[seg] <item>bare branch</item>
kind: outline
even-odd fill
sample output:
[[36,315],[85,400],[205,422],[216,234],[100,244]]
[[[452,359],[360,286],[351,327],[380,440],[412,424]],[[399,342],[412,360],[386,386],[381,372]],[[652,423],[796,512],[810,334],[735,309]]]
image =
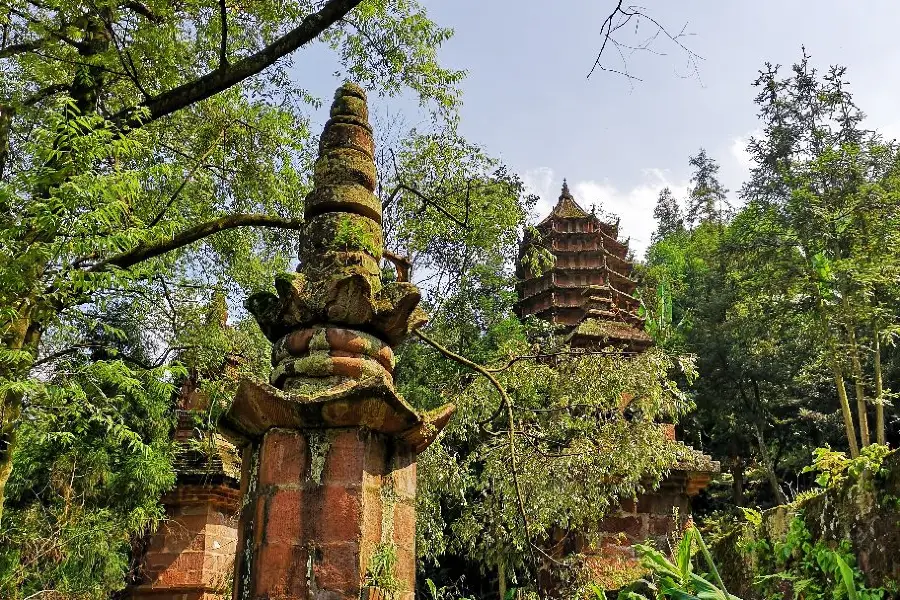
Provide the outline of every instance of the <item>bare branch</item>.
[[221,36],[220,38],[219,69],[222,70],[226,69],[229,65],[227,57],[227,38],[228,30],[227,13],[226,0],[219,0]]
[[[637,52],[646,52],[658,55],[666,54],[655,50],[652,45],[662,37],[667,39],[686,55],[691,74],[699,78],[698,61],[703,60],[702,56],[698,55],[685,45],[684,41],[689,35],[686,23],[677,33],[673,33],[639,6],[635,5],[624,6],[624,0],[617,0],[615,8],[607,15],[600,27],[601,46],[587,77],[590,78],[596,70],[618,74],[631,80],[642,81],[629,72],[627,58]],[[627,43],[619,37],[627,25],[634,23],[634,35],[638,34],[641,24],[647,22],[653,29],[653,33],[638,43]],[[603,63],[603,58],[610,47],[615,48],[621,67],[611,67]]]
[[471,193],[471,181],[466,181],[466,196],[464,206],[464,218],[461,220],[445,208],[437,201],[420,191],[414,186],[403,182],[400,176],[400,172],[393,149],[390,152],[395,173],[399,182],[392,191],[382,205],[383,210],[392,204],[399,193],[404,191],[412,194],[422,201],[422,205],[421,212],[424,212],[425,208],[430,207],[436,210],[445,217],[450,220],[458,226],[465,228],[469,226],[469,220]]

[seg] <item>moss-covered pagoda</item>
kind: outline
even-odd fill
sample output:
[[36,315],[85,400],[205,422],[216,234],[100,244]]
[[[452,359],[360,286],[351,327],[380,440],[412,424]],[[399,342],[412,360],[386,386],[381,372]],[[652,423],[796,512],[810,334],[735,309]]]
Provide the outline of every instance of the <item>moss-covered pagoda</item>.
[[[652,339],[643,331],[643,320],[638,313],[640,302],[633,296],[637,284],[631,276],[633,265],[629,257],[628,241],[619,241],[619,223],[604,222],[593,212],[587,212],[577,203],[564,181],[559,200],[549,215],[535,227],[540,236],[527,236],[523,243],[517,268],[517,275],[520,281],[520,300],[515,308],[520,318],[535,316],[553,323],[567,336],[572,347],[581,348],[612,346],[630,351],[640,351],[649,347]],[[522,258],[536,245],[548,250],[555,258],[553,265],[539,274],[533,274]]]

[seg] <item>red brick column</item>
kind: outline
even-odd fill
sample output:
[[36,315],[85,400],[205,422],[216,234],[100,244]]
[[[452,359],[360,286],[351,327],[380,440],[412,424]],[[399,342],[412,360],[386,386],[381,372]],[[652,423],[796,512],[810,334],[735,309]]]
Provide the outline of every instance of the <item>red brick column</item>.
[[392,552],[398,560],[391,577],[396,598],[411,596],[414,587],[415,539],[415,466],[413,450],[383,434],[359,429],[338,429],[309,432],[276,428],[268,431],[258,446],[251,450],[250,497],[244,509],[236,598],[277,600],[359,598],[366,588],[366,579],[376,553]]

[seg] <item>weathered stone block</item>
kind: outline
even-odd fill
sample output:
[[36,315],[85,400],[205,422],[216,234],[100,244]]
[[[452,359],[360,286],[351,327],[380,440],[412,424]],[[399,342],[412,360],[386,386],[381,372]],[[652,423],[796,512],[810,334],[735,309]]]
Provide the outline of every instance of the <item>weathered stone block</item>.
[[392,541],[399,549],[403,549],[414,552],[415,544],[416,513],[414,505],[408,503],[403,501],[397,501],[393,507],[393,530]]
[[392,475],[394,489],[398,497],[405,499],[414,499],[416,494],[416,486],[417,482],[416,465],[412,452],[407,451],[405,452],[398,452],[394,461],[394,468]]
[[306,437],[301,432],[282,429],[272,429],[266,433],[262,444],[259,477],[259,485],[264,486],[274,484],[300,484],[304,481],[308,460],[308,451]]
[[352,430],[348,429],[329,434],[330,448],[325,463],[323,475],[324,480],[336,484],[345,483],[361,485],[365,462],[367,446],[379,443],[373,439],[365,439],[370,436],[358,430]]
[[302,544],[304,539],[303,532],[304,525],[302,508],[304,500],[304,491],[289,489],[278,489],[267,498],[264,507],[263,521],[258,524],[263,531],[262,536],[262,544],[280,544],[295,545]]
[[316,590],[337,592],[344,597],[351,595],[357,595],[362,583],[363,573],[360,557],[359,546],[354,540],[316,545],[316,558],[313,562],[313,579]]
[[318,537],[323,543],[341,542],[358,539],[361,535],[362,523],[362,492],[360,486],[349,486],[338,484],[325,484],[321,490],[322,504],[322,510],[317,529]]
[[247,597],[253,600],[308,600],[307,573],[308,554],[305,547],[280,545],[266,545],[258,550],[256,559],[266,565],[266,569],[260,569],[256,574],[254,593]]
[[600,526],[600,530],[604,532],[617,533],[622,533],[635,541],[642,541],[646,536],[643,519],[639,516],[624,516],[620,517],[610,516],[603,519]]

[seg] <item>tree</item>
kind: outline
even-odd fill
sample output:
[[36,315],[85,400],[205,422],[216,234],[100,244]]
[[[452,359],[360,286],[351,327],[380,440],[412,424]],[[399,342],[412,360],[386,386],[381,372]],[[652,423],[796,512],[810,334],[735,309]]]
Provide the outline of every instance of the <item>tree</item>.
[[697,154],[689,158],[689,163],[694,169],[691,179],[692,186],[689,190],[686,219],[688,226],[693,227],[702,222],[718,222],[722,220],[725,208],[727,191],[717,178],[719,167],[718,163],[708,155],[702,147]]
[[660,193],[654,211],[653,215],[657,222],[657,228],[652,237],[652,241],[658,241],[684,229],[684,221],[678,201],[673,195],[669,187],[665,187]]
[[[92,321],[51,330],[43,340],[44,352],[34,369],[50,381],[44,396],[26,395],[14,459],[15,465],[8,488],[5,517],[0,533],[0,595],[14,600],[44,594],[84,599],[105,599],[134,579],[142,557],[141,549],[165,515],[159,499],[174,483],[172,429],[175,423],[175,404],[187,379],[210,398],[209,412],[196,425],[202,430],[215,430],[217,417],[232,400],[238,377],[264,373],[270,366],[270,353],[254,321],[244,319],[225,326],[224,293],[216,290],[211,304],[206,289],[157,281],[140,289],[133,287],[134,297],[108,302],[101,311],[86,310]],[[227,356],[231,364],[226,373],[222,371]]]
[[253,290],[289,263],[302,209],[309,140],[303,106],[318,101],[290,78],[288,55],[319,39],[336,51],[347,74],[378,92],[393,94],[408,86],[445,116],[456,109],[458,73],[437,65],[434,49],[451,34],[433,24],[415,2],[336,0],[321,2],[231,4],[225,0],[215,3],[119,2],[101,6],[74,1],[30,2],[4,8],[0,57],[5,77],[0,86],[0,253],[0,504],[9,475],[24,401],[53,393],[55,381],[34,376],[33,367],[45,352],[45,337],[68,324],[86,320],[86,313],[158,276],[204,282],[221,279],[234,288]]
[[[794,311],[799,306],[814,318],[814,331],[839,398],[850,455],[857,456],[859,446],[870,443],[868,419],[867,379],[864,369],[866,348],[878,348],[872,337],[883,337],[882,324],[895,322],[898,265],[897,234],[900,203],[897,148],[862,126],[864,115],[853,102],[842,67],[832,67],[823,76],[816,72],[805,53],[790,77],[780,78],[778,67],[767,65],[755,83],[760,90],[757,100],[764,125],[763,134],[748,145],[755,164],[741,194],[747,201],[742,240],[748,263],[768,262],[779,267],[768,279],[755,281],[762,288],[781,290],[783,311]],[[853,382],[857,409],[855,423],[845,384],[847,377]],[[883,426],[883,413],[877,420]]]
[[[426,563],[434,565],[461,557],[477,566],[476,576],[497,573],[501,590],[508,581],[537,582],[539,565],[547,562],[546,549],[552,531],[578,531],[590,539],[592,525],[621,498],[633,497],[656,484],[677,461],[690,459],[685,448],[666,438],[663,429],[653,425],[659,419],[675,419],[689,408],[688,400],[667,375],[680,369],[690,378],[692,362],[658,349],[628,357],[615,350],[590,352],[571,350],[548,339],[542,345],[529,338],[524,327],[512,316],[485,333],[476,346],[490,358],[480,366],[423,335],[419,335],[442,355],[468,368],[455,378],[444,377],[445,385],[435,389],[435,369],[447,370],[420,349],[405,366],[419,375],[403,387],[408,399],[423,408],[452,396],[459,410],[445,434],[420,457],[419,505],[421,509],[418,543]],[[562,571],[576,565],[553,559],[553,570]]]

